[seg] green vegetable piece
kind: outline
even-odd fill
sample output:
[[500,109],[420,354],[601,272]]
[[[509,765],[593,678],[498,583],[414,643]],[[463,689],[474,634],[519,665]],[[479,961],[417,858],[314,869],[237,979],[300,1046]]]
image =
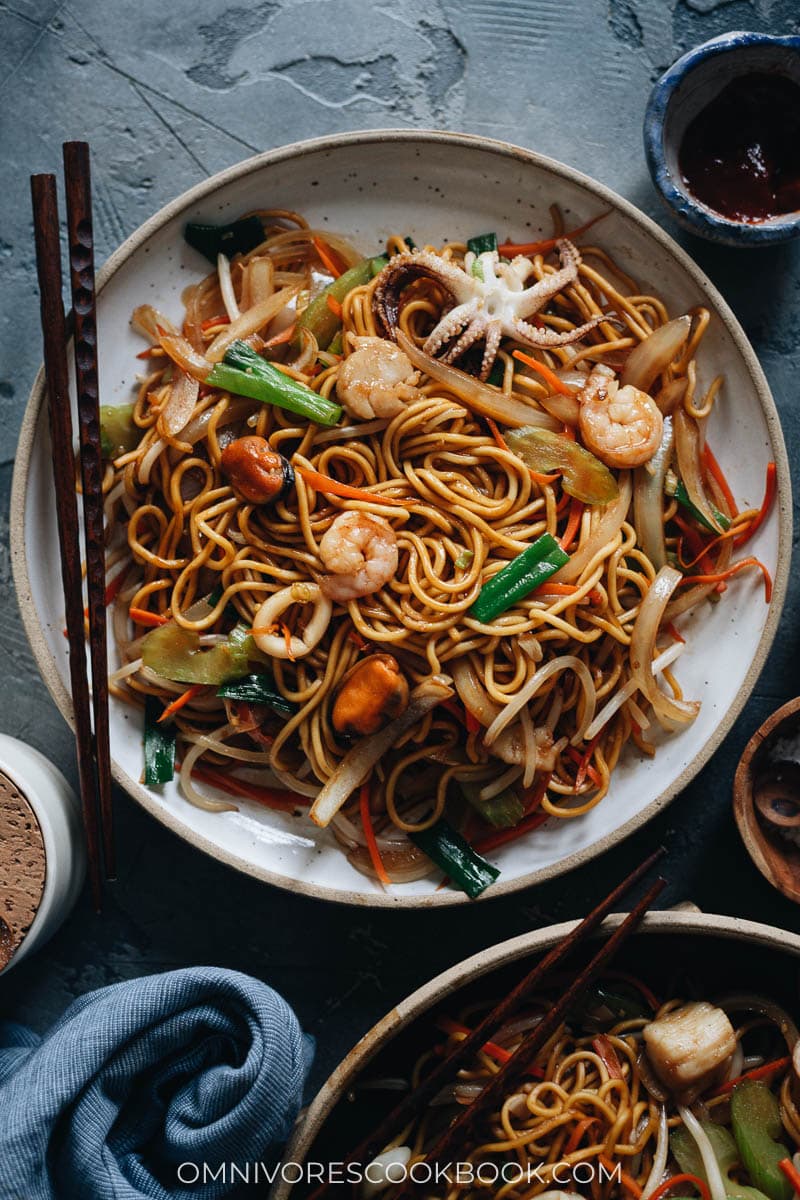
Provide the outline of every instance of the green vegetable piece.
[[555,431],[533,427],[524,427],[506,432],[505,436],[508,446],[534,471],[545,474],[555,471],[561,472],[564,492],[590,505],[605,505],[617,498],[619,493],[617,482],[608,467],[577,442]]
[[171,781],[174,776],[176,745],[176,732],[173,724],[159,724],[159,718],[164,710],[164,706],[156,696],[147,695],[145,701],[144,752],[144,782],[146,786],[154,786]]
[[[767,1200],[764,1194],[755,1188],[740,1183],[731,1177],[734,1170],[740,1166],[741,1160],[735,1140],[728,1129],[712,1122],[702,1121],[701,1126],[710,1142],[724,1181],[727,1196],[733,1200]],[[683,1172],[690,1173],[708,1183],[707,1176],[699,1150],[693,1137],[684,1126],[678,1126],[669,1136],[670,1149]]]
[[486,252],[493,251],[497,251],[498,247],[497,237],[495,232],[490,232],[471,238],[467,241],[467,249],[476,255]]
[[510,787],[489,799],[481,799],[480,794],[483,784],[462,780],[459,784],[461,790],[470,804],[488,824],[498,829],[507,829],[516,826],[525,814],[525,809],[520,799]]
[[429,829],[409,834],[410,839],[446,874],[452,883],[463,891],[471,898],[476,898],[492,884],[500,874],[499,869],[489,863],[473,849],[465,839],[444,819],[440,820]]
[[778,1166],[779,1161],[791,1156],[788,1148],[779,1140],[783,1131],[779,1103],[766,1083],[755,1080],[744,1080],[734,1088],[731,1098],[731,1119],[734,1136],[744,1164],[753,1183],[772,1200],[792,1200],[793,1192],[791,1185]]
[[[673,495],[680,505],[688,510],[697,522],[712,533],[718,532],[710,522],[691,500],[682,480],[678,479],[675,485]],[[731,523],[730,519],[711,504],[711,509],[720,527],[726,531],[730,528]]]
[[402,240],[403,240],[410,251],[416,250],[416,244],[413,239],[410,235],[404,235]]
[[351,290],[366,283],[385,266],[388,260],[384,258],[374,259],[366,258],[345,272],[326,287],[313,299],[297,320],[297,331],[305,327],[315,336],[318,346],[322,349],[327,349],[341,326],[340,320],[327,304],[328,296],[341,304]]
[[245,254],[254,249],[264,241],[264,232],[261,220],[254,215],[231,223],[218,225],[209,223],[191,222],[185,226],[184,237],[187,243],[206,257],[212,264],[216,265],[218,254],[223,252],[229,259],[239,253]]
[[301,382],[286,375],[264,359],[243,341],[237,340],[228,348],[222,363],[217,363],[207,377],[206,383],[267,404],[272,404],[322,425],[335,426],[341,418],[343,408],[316,393]]
[[464,569],[468,568],[471,564],[474,558],[474,550],[464,548],[455,560],[454,564],[457,568]]
[[201,650],[199,634],[169,622],[151,631],[142,642],[142,662],[161,677],[178,682],[219,685],[242,677],[248,673],[251,648],[255,649],[252,638],[240,625],[228,635],[228,640],[207,650]]
[[645,1005],[638,993],[630,994],[609,987],[603,983],[595,984],[587,993],[585,997],[573,1010],[574,1016],[585,1023],[597,1026],[617,1024],[619,1021],[645,1018],[652,1019],[653,1011]]
[[384,255],[380,255],[371,259],[371,275],[373,278],[379,274],[387,266],[389,261],[388,256]]
[[267,705],[280,716],[290,718],[297,710],[296,706],[287,700],[275,690],[272,679],[266,674],[249,674],[240,679],[223,684],[216,693],[218,697],[255,704]]
[[500,359],[496,359],[491,369],[487,378],[487,383],[502,389],[505,373],[505,365]]
[[138,445],[142,432],[133,422],[134,404],[120,406],[102,405],[99,410],[101,450],[104,458],[113,459],[132,450]]
[[568,556],[549,533],[545,533],[524,551],[506,565],[483,586],[476,600],[469,610],[470,615],[483,624],[487,624],[545,582],[568,561]]
[[343,340],[342,331],[340,330],[334,337],[328,347],[328,351],[333,354],[343,354]]

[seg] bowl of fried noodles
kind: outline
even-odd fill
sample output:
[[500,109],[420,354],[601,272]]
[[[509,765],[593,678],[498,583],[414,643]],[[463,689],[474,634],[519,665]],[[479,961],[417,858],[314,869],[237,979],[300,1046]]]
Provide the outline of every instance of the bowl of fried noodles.
[[[112,741],[116,779],[155,816],[194,845],[277,886],[363,905],[443,905],[499,894],[565,871],[627,835],[682,789],[719,744],[749,694],[772,641],[785,591],[790,541],[790,485],[779,421],[763,374],[731,311],[687,255],[633,206],[567,167],[508,145],[462,135],[382,130],[304,143],[255,157],[192,189],[148,221],[104,266],[99,301]],[[70,712],[41,376],[31,395],[16,461],[12,510],[14,572],[27,631],[44,678],[64,714]]]
[[[554,925],[498,944],[440,974],[399,1003],[356,1046],[331,1075],[301,1117],[273,1179],[272,1200],[302,1200],[325,1181],[349,1180],[353,1196],[389,1199],[415,1193],[428,1197],[501,1195],[513,1200],[538,1196],[545,1200],[678,1200],[792,1200],[800,1159],[800,1065],[797,1000],[798,935],[752,922],[691,911],[650,913],[621,955],[583,993],[522,1075],[481,1112],[461,1141],[435,1163],[425,1161],[441,1137],[498,1074],[584,966],[597,946],[590,942],[571,954],[569,965],[520,998],[474,1055],[437,1079],[434,1094],[396,1129],[390,1116],[406,1096],[410,1097],[489,1013],[574,926]],[[622,919],[614,916],[604,926],[606,933]],[[439,1173],[449,1167],[450,1184]]]

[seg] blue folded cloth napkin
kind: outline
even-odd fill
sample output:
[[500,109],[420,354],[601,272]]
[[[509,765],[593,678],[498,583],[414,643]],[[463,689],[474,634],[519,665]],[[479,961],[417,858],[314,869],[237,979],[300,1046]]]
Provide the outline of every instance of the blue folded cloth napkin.
[[89,993],[73,1003],[44,1039],[11,1022],[0,1022],[0,1197],[4,1200],[151,1200],[177,1196],[185,1200],[214,1200],[235,1190],[223,1165],[270,1162],[287,1136],[301,1104],[303,1084],[313,1056],[313,1041],[302,1033],[295,1014],[282,997],[264,983],[237,972],[202,966],[124,982]]

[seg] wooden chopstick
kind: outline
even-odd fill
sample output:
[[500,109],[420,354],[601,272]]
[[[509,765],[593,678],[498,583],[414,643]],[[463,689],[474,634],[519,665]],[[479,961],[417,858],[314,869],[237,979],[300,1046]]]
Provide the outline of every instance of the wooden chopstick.
[[[420,1083],[418,1087],[401,1099],[375,1129],[344,1158],[344,1165],[369,1162],[409,1119],[413,1118],[453,1075],[460,1065],[490,1039],[492,1034],[536,987],[540,986],[549,972],[562,962],[573,949],[594,931],[632,888],[638,883],[664,854],[663,847],[655,851],[619,884],[560,942],[555,945],[520,981]],[[324,1181],[312,1193],[308,1200],[318,1200],[331,1185]]]
[[426,1164],[433,1165],[452,1160],[453,1152],[464,1143],[478,1119],[503,1101],[520,1080],[533,1060],[562,1023],[567,1013],[588,986],[602,970],[631,933],[637,928],[645,914],[667,883],[663,878],[659,878],[626,917],[575,978],[570,986],[524,1039],[512,1056],[491,1079],[472,1103],[463,1109],[459,1115],[442,1133],[425,1158]]
[[39,174],[31,177],[31,187],[50,429],[56,497],[56,507],[69,653],[70,678],[75,720],[78,771],[93,901],[99,911],[101,894],[101,866],[92,733],[84,633],[81,566],[74,470],[72,432],[66,347],[66,325],[62,295],[61,251],[55,175]]
[[80,464],[82,485],[94,729],[95,764],[106,879],[114,878],[114,847],[109,730],[107,636],[106,630],[104,517],[102,488],[103,470],[100,427],[93,233],[89,147],[86,142],[68,142],[63,145],[67,215],[69,265],[72,301]]

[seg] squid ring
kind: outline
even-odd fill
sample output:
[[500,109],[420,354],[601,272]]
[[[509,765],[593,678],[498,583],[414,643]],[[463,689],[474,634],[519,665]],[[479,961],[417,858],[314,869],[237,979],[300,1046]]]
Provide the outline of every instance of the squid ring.
[[[324,595],[317,584],[304,582],[291,584],[270,596],[258,610],[253,625],[253,637],[258,648],[273,658],[296,659],[308,655],[324,636],[331,619],[333,607],[330,599]],[[270,631],[285,611],[294,604],[313,604],[314,612],[301,637],[293,633],[289,638]]]

